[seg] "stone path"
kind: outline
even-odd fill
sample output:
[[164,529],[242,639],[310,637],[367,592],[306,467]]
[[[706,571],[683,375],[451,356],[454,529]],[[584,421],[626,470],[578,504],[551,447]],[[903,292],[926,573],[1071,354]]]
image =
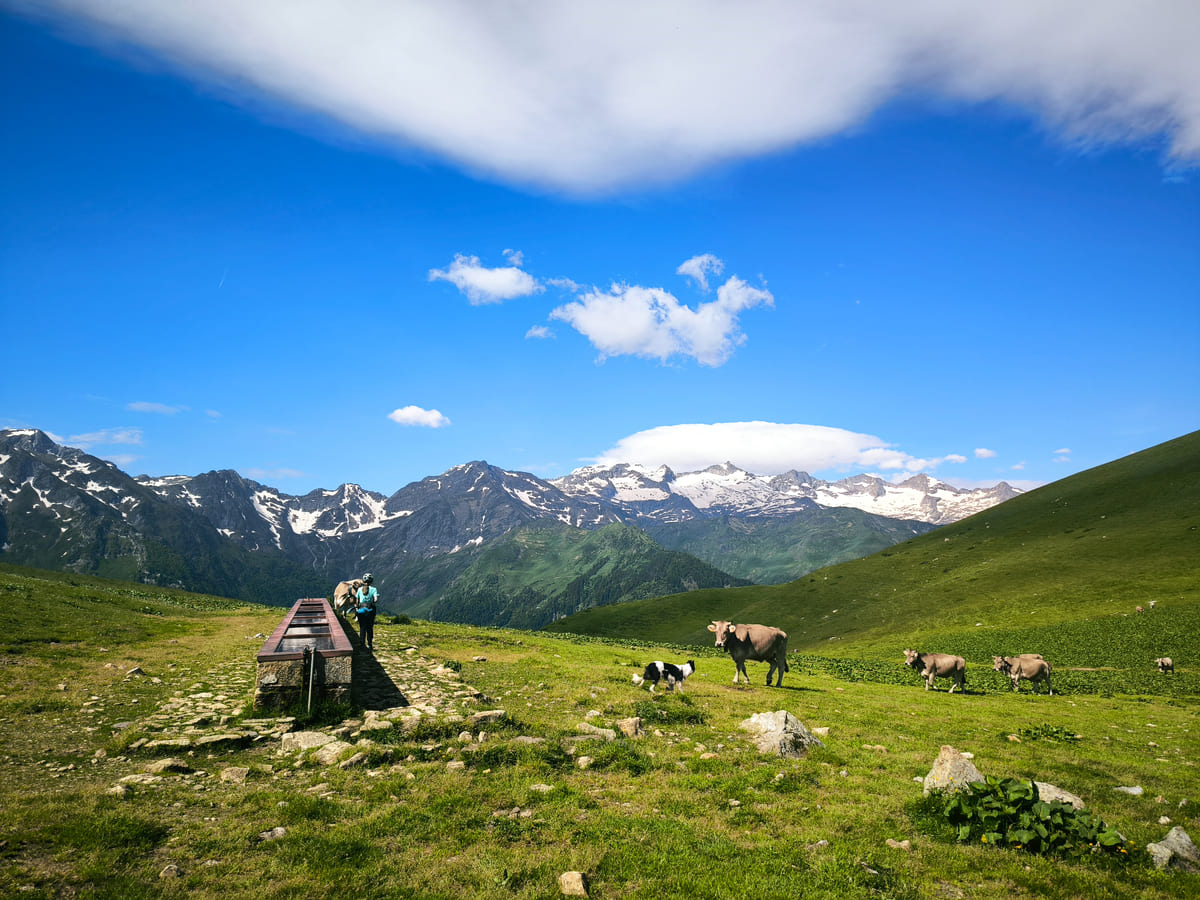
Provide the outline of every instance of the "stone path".
[[[229,748],[279,739],[294,728],[294,719],[285,716],[241,719],[253,696],[256,666],[253,654],[248,653],[200,675],[186,669],[174,674],[189,682],[187,689],[179,689],[153,712],[137,722],[116,723],[118,728],[138,726],[147,734],[130,745],[130,750],[165,751]],[[376,647],[373,655],[360,645],[356,634],[353,690],[356,705],[364,709],[364,719],[349,720],[329,729],[332,733],[361,729],[364,722],[416,719],[426,716],[458,715],[463,706],[477,703],[480,693],[463,682],[456,671],[422,655],[402,634],[384,627],[376,630]],[[135,670],[127,678],[143,677]]]

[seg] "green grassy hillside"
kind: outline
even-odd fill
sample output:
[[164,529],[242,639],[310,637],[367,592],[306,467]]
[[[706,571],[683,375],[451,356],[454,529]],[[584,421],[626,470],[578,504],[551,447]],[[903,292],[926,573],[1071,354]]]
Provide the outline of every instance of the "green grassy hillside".
[[535,629],[581,609],[632,601],[696,588],[747,584],[746,579],[734,578],[688,554],[663,548],[639,529],[622,525],[609,525],[592,532],[563,526],[519,529],[480,551],[478,558],[428,608],[429,617],[444,621]]
[[817,508],[781,518],[742,518],[727,516],[672,523],[643,525],[643,530],[665,547],[687,553],[756,584],[777,584],[787,582],[819,568],[868,555],[930,530],[935,527],[924,522],[893,519],[850,508],[840,509]]
[[[1052,645],[1065,655],[1059,662],[1081,666],[1126,666],[1134,654],[1138,665],[1163,654],[1194,662],[1178,643],[1200,607],[1200,431],[1027,493],[985,512],[862,559],[823,569],[789,584],[698,592],[585,612],[549,626],[549,630],[687,644],[708,643],[707,623],[716,618],[779,625],[789,633],[789,647],[835,655],[893,657],[907,645],[940,651],[969,646],[973,660]],[[1096,627],[1126,636],[1133,642],[1111,641],[1082,658],[1062,638],[1074,629]]]

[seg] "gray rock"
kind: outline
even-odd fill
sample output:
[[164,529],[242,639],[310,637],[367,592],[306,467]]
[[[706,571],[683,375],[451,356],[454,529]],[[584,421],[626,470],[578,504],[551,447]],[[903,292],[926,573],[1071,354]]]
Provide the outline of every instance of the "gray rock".
[[598,727],[586,722],[582,722],[577,725],[576,731],[581,734],[592,735],[601,738],[606,741],[612,741],[616,739],[617,732],[612,729]]
[[231,766],[222,770],[220,774],[220,780],[224,782],[240,784],[245,782],[250,770],[248,767]]
[[351,748],[352,745],[343,741],[333,740],[318,748],[313,757],[319,765],[330,766],[336,764],[342,752]]
[[1113,789],[1133,796],[1140,796],[1144,793],[1144,789],[1140,786],[1119,786]]
[[617,724],[618,728],[626,737],[633,738],[639,738],[643,736],[643,725],[641,717],[633,717],[620,720]]
[[192,767],[184,760],[174,757],[155,761],[145,766],[143,771],[153,774],[161,774],[165,772],[187,773],[192,771]]
[[925,797],[935,791],[956,792],[968,789],[968,784],[984,781],[984,777],[977,769],[971,761],[950,745],[943,745],[933,766],[923,781]]
[[285,836],[287,830],[282,827],[277,826],[275,828],[259,833],[258,838],[263,841],[270,841],[277,840]]
[[780,710],[773,712],[757,713],[740,723],[739,728],[750,733],[754,742],[761,753],[770,753],[789,758],[797,758],[805,755],[810,748],[815,746],[824,747],[824,743],[809,731],[805,725],[787,711]]
[[1194,873],[1200,872],[1200,853],[1186,832],[1180,826],[1174,826],[1160,842],[1147,844],[1146,848],[1157,869],[1175,868],[1185,872]]
[[1069,804],[1076,810],[1082,810],[1085,805],[1083,800],[1077,796],[1048,783],[1035,781],[1034,783],[1038,790],[1040,799],[1049,802],[1057,801]]
[[331,735],[320,732],[293,732],[284,734],[281,739],[281,748],[285,751],[302,751],[319,748],[335,740]]
[[145,773],[135,773],[123,777],[119,779],[119,783],[124,785],[135,784],[146,785],[159,783],[163,781],[163,776]]
[[575,896],[586,897],[588,896],[585,879],[583,873],[576,871],[570,871],[560,874],[559,879],[559,885],[560,891],[563,896]]
[[469,721],[472,726],[476,728],[483,725],[494,725],[504,721],[507,717],[507,712],[502,709],[496,709],[477,712],[473,714],[469,717]]

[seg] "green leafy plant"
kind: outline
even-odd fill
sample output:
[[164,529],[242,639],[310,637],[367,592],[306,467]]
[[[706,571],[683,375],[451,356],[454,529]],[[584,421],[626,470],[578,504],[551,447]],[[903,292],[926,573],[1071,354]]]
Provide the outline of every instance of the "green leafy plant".
[[1080,856],[1103,852],[1119,859],[1127,859],[1134,845],[1093,814],[1060,801],[1043,801],[1034,782],[989,776],[982,782],[971,783],[969,791],[955,793],[944,801],[943,813],[960,842],[975,842],[1051,856]]
[[1018,732],[1019,736],[1026,740],[1041,740],[1065,743],[1075,743],[1082,739],[1080,735],[1071,730],[1057,725],[1044,724],[1036,726],[1023,728]]

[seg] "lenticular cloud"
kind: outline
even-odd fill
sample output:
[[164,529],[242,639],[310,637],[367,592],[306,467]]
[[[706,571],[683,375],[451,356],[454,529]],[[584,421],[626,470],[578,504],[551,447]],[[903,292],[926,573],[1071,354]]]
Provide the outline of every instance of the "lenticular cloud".
[[684,175],[716,162],[770,152],[841,132],[900,94],[915,92],[969,102],[999,100],[1020,106],[1069,138],[1086,142],[1163,138],[1176,159],[1200,160],[1200,3],[1190,0],[1013,0],[1001,3],[932,0],[880,3],[875,0],[638,0],[563,3],[556,0],[530,0],[516,5],[447,0],[431,3],[384,3],[377,0],[219,0],[178,4],[149,0],[0,0],[33,17],[52,17],[90,38],[140,45],[197,77],[320,114],[366,133],[428,152],[494,178],[582,193]]

